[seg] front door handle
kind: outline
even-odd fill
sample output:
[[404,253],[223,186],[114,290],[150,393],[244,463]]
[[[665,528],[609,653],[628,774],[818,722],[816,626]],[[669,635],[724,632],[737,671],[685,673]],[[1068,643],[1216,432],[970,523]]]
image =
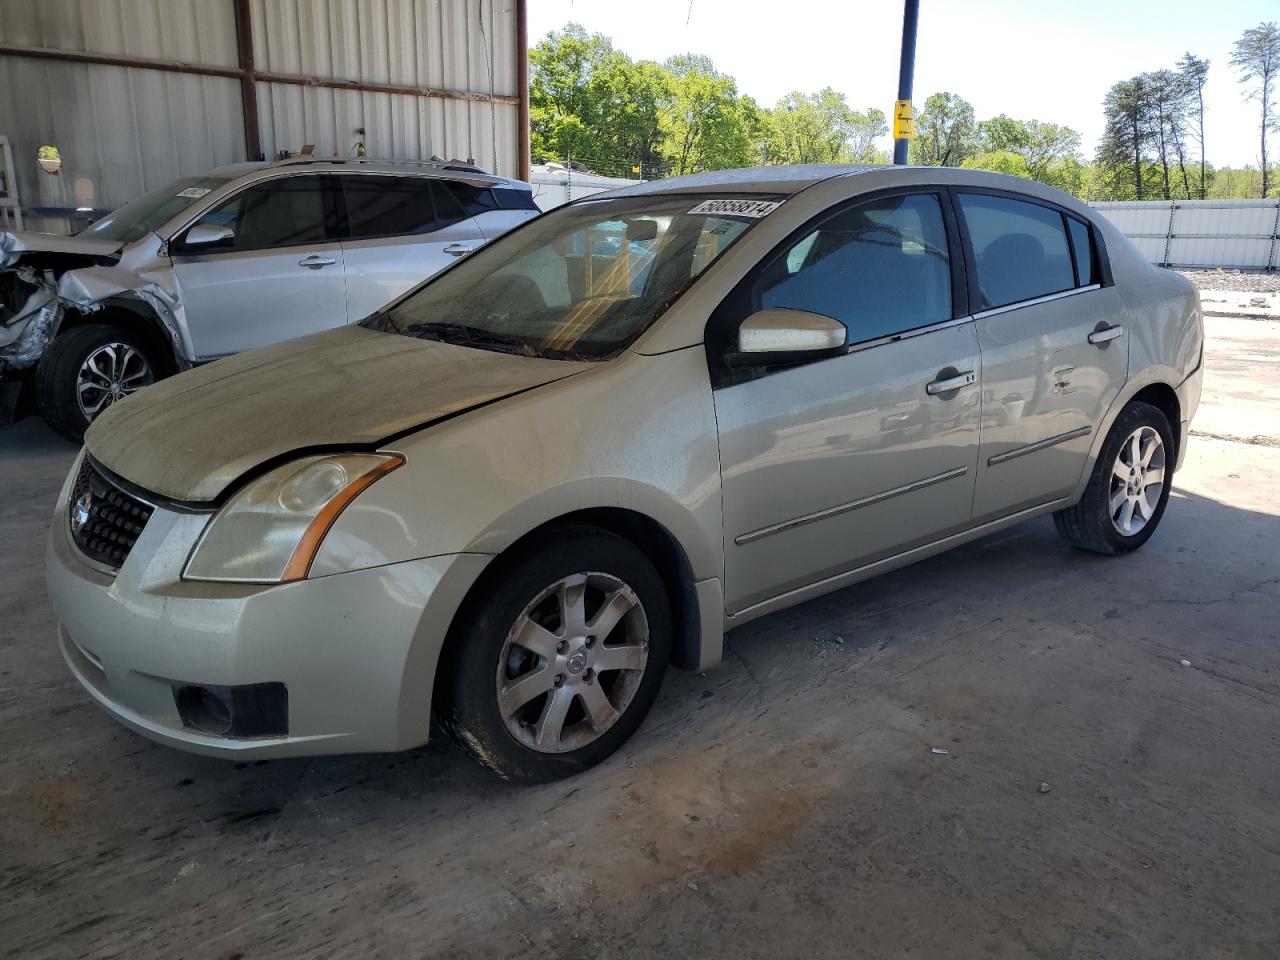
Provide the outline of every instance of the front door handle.
[[311,255],[298,261],[299,266],[305,267],[313,270],[322,268],[336,263],[336,259],[317,255]]
[[1088,335],[1088,342],[1093,345],[1103,345],[1124,335],[1124,328],[1120,324],[1098,328]]
[[476,243],[453,242],[444,247],[444,252],[455,257],[459,257],[471,252],[480,245]]
[[956,391],[975,383],[977,378],[974,371],[966,371],[956,375],[932,381],[926,384],[926,393],[931,396],[935,396]]

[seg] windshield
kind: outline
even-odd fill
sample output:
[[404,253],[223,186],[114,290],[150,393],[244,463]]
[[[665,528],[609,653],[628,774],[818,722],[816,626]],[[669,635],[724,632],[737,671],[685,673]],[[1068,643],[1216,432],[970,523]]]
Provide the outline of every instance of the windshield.
[[669,195],[584,201],[550,211],[480,250],[415,291],[387,311],[365,319],[365,327],[487,348],[554,358],[603,359],[619,351],[646,329],[752,224],[779,204],[772,197],[714,198]]
[[229,178],[205,176],[180,179],[126,204],[90,226],[79,234],[84,237],[132,243],[160,227],[193,203],[228,182]]

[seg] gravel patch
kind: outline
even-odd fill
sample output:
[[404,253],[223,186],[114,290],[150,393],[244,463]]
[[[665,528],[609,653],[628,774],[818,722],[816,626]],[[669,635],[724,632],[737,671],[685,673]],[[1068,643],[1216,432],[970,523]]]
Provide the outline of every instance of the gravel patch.
[[1280,292],[1280,271],[1267,272],[1222,268],[1215,269],[1181,269],[1177,271],[1191,281],[1201,290],[1220,291],[1237,291],[1255,293],[1267,293]]

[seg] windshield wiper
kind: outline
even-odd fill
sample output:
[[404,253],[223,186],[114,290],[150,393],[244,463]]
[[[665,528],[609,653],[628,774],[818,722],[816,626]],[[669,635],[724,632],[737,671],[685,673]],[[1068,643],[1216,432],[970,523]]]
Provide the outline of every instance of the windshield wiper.
[[446,322],[424,322],[410,325],[402,329],[402,333],[460,345],[488,346],[531,354],[535,352],[525,339],[463,324]]

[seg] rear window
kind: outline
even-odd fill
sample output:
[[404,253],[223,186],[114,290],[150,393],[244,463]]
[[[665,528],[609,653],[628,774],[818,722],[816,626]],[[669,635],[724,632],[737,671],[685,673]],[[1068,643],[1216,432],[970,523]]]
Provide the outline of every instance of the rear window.
[[1062,214],[1053,208],[1000,196],[960,193],[959,203],[968,231],[976,263],[981,309],[989,309],[1072,289],[1076,285],[1072,258]]
[[510,210],[539,210],[533,200],[531,191],[515,187],[485,187],[459,181],[443,180],[439,182],[456,198],[468,215],[474,216],[485,212],[499,209]]
[[1086,224],[1074,218],[1068,217],[1067,219],[1077,270],[1077,282],[1079,286],[1088,286],[1098,282],[1098,273],[1096,265],[1096,257],[1090,229]]

